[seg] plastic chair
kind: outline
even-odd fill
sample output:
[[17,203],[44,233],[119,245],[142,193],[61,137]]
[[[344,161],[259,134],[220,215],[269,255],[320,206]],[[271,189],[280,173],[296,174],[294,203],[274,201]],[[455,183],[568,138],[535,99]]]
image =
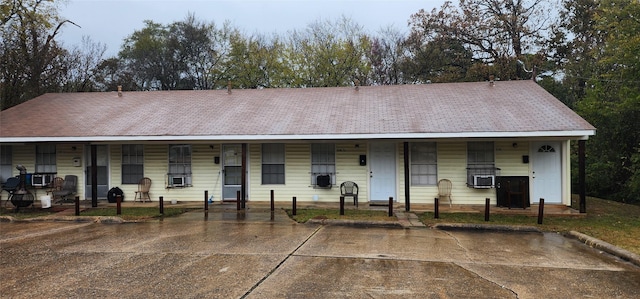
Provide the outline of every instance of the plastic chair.
[[448,179],[442,179],[437,182],[438,191],[438,195],[439,201],[441,201],[445,198],[447,198],[449,202],[450,208],[452,205],[451,191],[452,189],[452,182]]
[[152,180],[146,176],[139,181],[138,186],[138,191],[135,191],[135,195],[134,200],[135,202],[138,198],[141,202],[146,202],[147,200],[151,203],[151,199],[149,193],[150,188]]
[[357,208],[358,204],[358,193],[359,189],[357,184],[354,182],[350,181],[346,181],[341,184],[340,187],[341,192],[341,196],[346,197],[350,196],[353,197],[354,203],[354,204]]

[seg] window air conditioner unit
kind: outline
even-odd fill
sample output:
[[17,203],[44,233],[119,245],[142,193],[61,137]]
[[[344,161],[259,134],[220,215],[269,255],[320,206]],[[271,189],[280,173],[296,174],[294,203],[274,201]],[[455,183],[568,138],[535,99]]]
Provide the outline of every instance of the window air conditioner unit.
[[171,186],[176,187],[184,187],[185,185],[185,177],[172,177],[171,180]]
[[42,187],[47,186],[51,183],[53,179],[53,175],[49,174],[33,174],[31,182],[32,182],[32,186],[38,187]]
[[319,187],[323,188],[327,188],[331,186],[331,176],[329,175],[318,175],[316,178],[316,185]]
[[473,187],[476,188],[493,188],[495,184],[495,176],[493,175],[474,175],[473,178]]

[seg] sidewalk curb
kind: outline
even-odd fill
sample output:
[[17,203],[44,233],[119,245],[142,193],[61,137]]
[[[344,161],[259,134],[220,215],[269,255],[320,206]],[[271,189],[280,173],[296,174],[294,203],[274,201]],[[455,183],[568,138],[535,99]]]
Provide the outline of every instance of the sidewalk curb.
[[431,226],[435,229],[448,230],[477,230],[492,231],[515,232],[531,232],[542,233],[541,229],[531,226],[521,226],[507,225],[485,224],[478,224],[456,223],[441,223]]
[[110,216],[64,216],[54,215],[52,216],[45,216],[32,218],[20,219],[10,216],[0,216],[0,222],[68,222],[87,223],[89,222],[110,224],[114,223],[117,224],[130,222],[124,220],[120,217]]
[[366,227],[386,227],[403,228],[403,226],[397,221],[370,221],[352,220],[330,219],[310,219],[304,223],[309,224],[331,225],[340,226]]
[[611,244],[576,231],[571,231],[565,234],[567,237],[571,237],[576,239],[591,247],[608,253],[618,257],[635,265],[640,267],[640,256],[636,254],[620,248]]

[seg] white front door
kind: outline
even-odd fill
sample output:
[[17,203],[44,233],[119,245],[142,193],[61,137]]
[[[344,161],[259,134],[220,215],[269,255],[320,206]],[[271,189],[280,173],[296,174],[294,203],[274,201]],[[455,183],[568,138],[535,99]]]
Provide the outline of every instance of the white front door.
[[397,201],[396,194],[396,152],[394,143],[372,143],[370,146],[370,201],[388,201],[388,197],[394,197],[394,201]]
[[562,194],[561,190],[562,186],[561,165],[561,144],[558,142],[539,142],[537,143],[532,143],[532,165],[533,203],[539,203],[539,198],[544,198],[545,203],[562,203]]

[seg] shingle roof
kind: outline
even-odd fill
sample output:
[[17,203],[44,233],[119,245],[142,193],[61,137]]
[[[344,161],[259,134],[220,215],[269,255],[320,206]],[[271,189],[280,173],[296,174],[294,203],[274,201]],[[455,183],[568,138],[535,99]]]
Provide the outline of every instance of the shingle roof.
[[171,139],[180,140],[245,138],[243,139],[300,138],[322,139],[360,137],[381,138],[399,136],[428,137],[459,136],[551,136],[555,134],[577,137],[593,135],[595,128],[532,81],[503,81],[491,86],[488,82],[382,86],[362,86],[357,91],[354,87],[265,89],[257,90],[233,90],[231,94],[224,90],[124,92],[120,98],[117,92],[73,93],[58,93],[46,94],[22,104],[0,112],[0,141],[34,138],[41,140],[82,140]]

